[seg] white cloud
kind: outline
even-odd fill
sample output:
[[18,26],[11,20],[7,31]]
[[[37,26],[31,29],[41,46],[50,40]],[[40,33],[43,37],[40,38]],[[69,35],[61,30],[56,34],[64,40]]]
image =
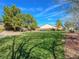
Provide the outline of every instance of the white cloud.
[[[50,14],[46,16],[47,15],[43,16],[43,17],[49,19],[47,20],[52,20],[51,17],[53,17],[57,16],[61,14],[63,14],[67,11],[65,10],[63,11],[57,12],[54,14]],[[41,20],[42,18],[42,17],[40,18]]]
[[37,17],[53,9],[60,6],[61,5],[54,5],[56,6],[52,6],[42,11],[41,13],[37,14]]
[[21,7],[17,7],[23,11],[27,10],[26,9],[26,8]]
[[61,20],[65,22],[66,21],[70,19],[72,19],[73,15],[72,14],[68,14],[65,16],[60,18]]
[[42,8],[30,8],[18,7],[23,11],[32,11],[30,12],[42,11],[44,9]]
[[49,21],[54,19],[50,18],[56,16],[57,16],[64,13],[65,12],[67,11],[61,11],[61,12],[51,15],[44,17],[47,18]]
[[47,18],[57,16],[61,14],[63,14],[68,11],[65,10],[63,11],[61,11],[51,15],[45,17]]
[[67,4],[68,3],[65,3],[61,4],[60,4],[49,7],[41,12],[42,13],[37,14],[36,17],[38,17],[42,15],[55,8],[62,6],[63,4]]

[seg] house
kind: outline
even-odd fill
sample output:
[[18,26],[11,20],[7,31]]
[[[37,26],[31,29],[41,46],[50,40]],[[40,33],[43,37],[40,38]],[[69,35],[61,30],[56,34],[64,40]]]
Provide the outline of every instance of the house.
[[62,25],[61,27],[57,28],[57,30],[63,30],[63,29]]
[[41,25],[40,30],[56,30],[56,27],[48,24],[42,26]]

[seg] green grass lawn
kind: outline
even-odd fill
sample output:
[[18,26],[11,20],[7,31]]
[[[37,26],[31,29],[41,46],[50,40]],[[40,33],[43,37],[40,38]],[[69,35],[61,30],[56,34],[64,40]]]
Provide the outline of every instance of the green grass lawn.
[[61,32],[46,31],[44,32],[27,32],[20,36],[7,37],[0,39],[0,59],[64,59],[64,43],[62,42],[64,34]]

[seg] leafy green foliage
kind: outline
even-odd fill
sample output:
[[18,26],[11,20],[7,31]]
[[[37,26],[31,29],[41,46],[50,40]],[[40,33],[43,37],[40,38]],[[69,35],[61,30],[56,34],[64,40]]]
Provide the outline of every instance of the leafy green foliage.
[[29,15],[31,14],[26,14],[25,16],[24,14],[23,20],[24,18],[24,23],[23,21],[24,27],[25,27],[29,29],[35,29],[37,27],[37,23],[33,16]]
[[[66,24],[67,24],[67,27],[70,27],[71,26],[74,30],[79,31],[79,13],[78,15],[79,9],[79,0],[66,0],[64,1],[70,4],[68,9],[67,12],[68,10],[67,14],[68,12],[71,16],[72,17],[68,17],[67,20]],[[67,22],[68,22],[69,23],[67,23]],[[69,24],[69,25],[68,26],[68,24]]]
[[61,28],[62,26],[62,21],[61,20],[57,20],[56,27],[57,25],[57,29]]
[[67,21],[66,21],[64,25],[65,29],[65,30],[69,31],[71,27],[72,28],[75,30],[76,26],[74,21],[69,20]]
[[29,29],[29,28],[32,29],[33,28],[34,30],[37,26],[36,19],[35,21],[34,17],[29,14],[22,14],[20,10],[20,9],[15,6],[9,7],[5,6],[7,7],[4,7],[4,14],[3,18],[5,26],[6,29],[9,30],[15,30],[16,31],[18,29],[25,27]]
[[5,37],[7,38],[0,39],[0,59],[6,59],[4,58],[11,59],[64,59],[64,42],[62,42],[63,38],[63,36],[62,32],[29,32],[25,33],[21,36]]
[[[9,30],[10,29],[14,29],[15,31],[17,26],[18,27],[20,22],[21,25],[20,19],[16,19],[18,18],[16,16],[21,13],[19,8],[16,8],[16,6],[9,7],[5,6],[7,7],[4,7],[4,14],[3,18],[4,20],[5,28]],[[18,22],[19,20],[19,24]]]

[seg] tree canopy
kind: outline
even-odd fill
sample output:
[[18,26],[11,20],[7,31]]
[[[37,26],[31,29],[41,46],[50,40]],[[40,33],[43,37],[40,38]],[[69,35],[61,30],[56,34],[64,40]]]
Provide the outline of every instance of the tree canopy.
[[79,0],[65,0],[65,1],[70,3],[70,5],[69,10],[68,10],[70,14],[72,17],[68,20],[65,22],[66,29],[67,28],[71,27],[77,30],[79,30],[79,12],[78,14],[79,10]]
[[62,27],[62,21],[61,20],[57,20],[56,24],[57,28],[58,29]]
[[22,14],[20,9],[15,6],[10,7],[6,6],[4,8],[4,13],[3,17],[5,29],[10,30],[15,30],[16,32],[16,30],[21,28],[24,27],[28,28],[29,29],[35,29],[37,27],[37,23],[33,16],[29,14]]

